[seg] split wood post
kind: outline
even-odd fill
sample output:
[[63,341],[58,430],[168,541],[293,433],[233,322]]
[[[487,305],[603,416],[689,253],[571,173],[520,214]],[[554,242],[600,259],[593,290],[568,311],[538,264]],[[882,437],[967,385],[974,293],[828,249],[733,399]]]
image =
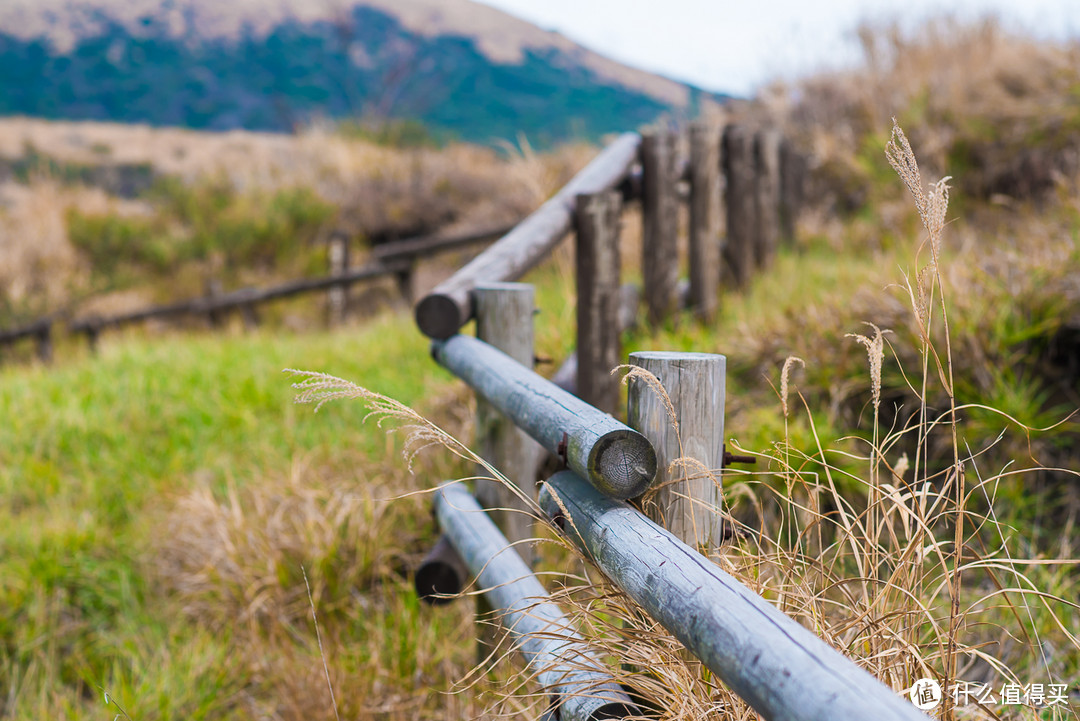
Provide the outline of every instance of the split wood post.
[[[722,519],[720,513],[722,494],[720,474],[723,456],[726,357],[718,354],[661,352],[635,352],[630,354],[630,364],[642,368],[658,378],[670,400],[675,416],[673,420],[667,405],[654,388],[640,378],[630,378],[628,399],[628,422],[652,443],[657,455],[657,475],[654,494],[644,505],[646,515],[685,543],[706,553],[718,546],[722,538]],[[671,468],[672,461],[687,457],[691,462]]]
[[42,363],[48,364],[52,361],[53,355],[52,328],[52,321],[45,321],[40,325],[35,334],[36,342],[37,356]]
[[[478,397],[476,414],[477,446],[481,456],[513,482],[518,488],[517,494],[502,484],[491,480],[478,481],[476,494],[481,504],[487,509],[507,509],[493,512],[494,519],[512,544],[532,537],[532,516],[528,505],[520,496],[535,499],[537,479],[522,475],[534,471],[536,457],[544,452],[536,442],[489,403]],[[477,285],[474,292],[477,323],[477,337],[506,354],[526,368],[531,369],[534,364],[534,286],[522,283],[490,283]],[[531,554],[518,550],[528,559]],[[487,475],[487,471],[480,471],[477,475]]]
[[803,201],[805,170],[805,161],[797,152],[790,141],[786,139],[780,145],[780,229],[781,241],[788,246],[793,245],[795,238],[795,226]]
[[729,271],[733,283],[740,288],[749,282],[753,269],[755,256],[753,246],[756,235],[756,214],[754,188],[754,167],[753,138],[745,127],[737,125],[728,125],[723,134],[722,156],[725,179],[725,196],[727,237],[725,248],[725,270]]
[[223,294],[223,289],[221,281],[215,278],[208,278],[204,284],[204,297],[207,305],[210,309],[207,314],[208,320],[211,326],[216,328],[221,324],[222,318],[221,311],[215,306],[214,301]]
[[[478,338],[502,351],[527,368],[532,368],[534,363],[534,344],[533,319],[535,303],[533,285],[518,283],[477,284],[474,294]],[[516,485],[520,493],[531,499],[535,496],[536,478],[524,478],[521,474],[534,472],[537,466],[536,443],[488,402],[478,397],[476,413],[476,446],[480,455]],[[491,509],[492,519],[511,543],[534,537],[532,530],[532,516],[525,501],[511,490],[497,481],[485,478],[489,473],[481,468],[477,470],[476,497],[484,508]],[[477,596],[478,639],[477,662],[488,666],[496,656],[498,634],[494,625],[493,610],[484,596]],[[532,565],[531,549],[518,545],[516,550]]]
[[643,268],[644,294],[647,307],[647,317],[650,324],[659,325],[669,318],[677,308],[676,287],[679,267],[677,238],[679,204],[677,195],[678,169],[677,165],[676,136],[671,131],[657,131],[643,136],[641,145],[643,240]]
[[757,218],[757,239],[754,245],[756,266],[761,269],[767,266],[772,260],[779,244],[780,224],[780,135],[778,131],[772,129],[760,131],[756,134],[754,143],[755,177],[755,214]]
[[614,416],[619,404],[619,379],[611,374],[622,358],[619,321],[620,301],[620,256],[619,249],[621,196],[616,190],[602,193],[578,195],[576,200],[575,223],[577,233],[576,254],[577,314],[577,395],[587,403]]
[[719,214],[720,210],[720,178],[719,157],[720,131],[714,124],[699,122],[690,126],[690,201],[689,256],[690,305],[699,319],[706,321],[714,319],[717,309],[720,266]]
[[[331,276],[343,275],[348,269],[350,264],[348,236],[341,232],[336,232],[331,235],[328,244],[328,271]],[[329,326],[339,325],[344,321],[347,311],[349,286],[344,284],[334,285],[327,290],[327,322]]]
[[416,263],[414,259],[409,259],[399,270],[395,271],[394,275],[400,295],[407,305],[412,306],[417,295],[416,282]]

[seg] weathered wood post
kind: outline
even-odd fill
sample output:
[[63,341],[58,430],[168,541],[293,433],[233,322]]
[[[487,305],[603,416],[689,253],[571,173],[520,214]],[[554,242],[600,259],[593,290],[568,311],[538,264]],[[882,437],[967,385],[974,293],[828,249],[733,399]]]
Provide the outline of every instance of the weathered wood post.
[[734,285],[741,287],[748,283],[753,271],[755,255],[753,244],[756,237],[756,221],[753,140],[746,128],[738,125],[728,125],[723,134],[722,158],[725,177],[725,194],[727,240],[724,248],[725,258],[725,270],[729,271]]
[[222,318],[221,310],[216,307],[215,300],[223,295],[223,289],[221,281],[215,278],[207,278],[204,283],[204,300],[208,309],[207,316],[209,324],[215,328],[221,325]]
[[412,306],[414,303],[417,295],[416,280],[416,263],[415,259],[410,259],[398,270],[394,274],[399,293],[407,305]]
[[576,200],[575,225],[577,233],[576,254],[577,320],[577,356],[576,393],[585,402],[612,415],[616,413],[619,403],[619,379],[610,373],[622,358],[619,320],[620,302],[620,257],[619,248],[621,196],[616,190],[602,193],[578,195]]
[[781,241],[786,245],[791,245],[795,239],[795,227],[803,200],[806,165],[805,160],[794,148],[790,140],[786,139],[780,145],[780,229]]
[[[350,267],[350,252],[347,234],[336,230],[329,239],[327,252],[329,276],[343,275]],[[349,288],[348,284],[332,285],[327,292],[327,323],[331,326],[340,325],[344,320],[347,312]]]
[[690,126],[690,196],[689,255],[690,305],[699,319],[708,321],[714,318],[717,311],[721,248],[719,234],[720,190],[720,130],[714,124],[699,122]]
[[778,131],[770,129],[760,131],[756,134],[754,143],[755,177],[755,213],[757,220],[757,238],[755,244],[755,264],[760,270],[771,262],[779,244],[780,225],[780,135]]
[[52,320],[46,320],[41,322],[35,333],[37,356],[41,362],[47,364],[51,362],[53,357],[52,326]]
[[658,131],[643,135],[641,145],[643,241],[643,279],[648,322],[657,326],[672,316],[677,308],[676,287],[679,267],[677,239],[679,206],[676,185],[678,180],[676,136],[671,131]]
[[[493,519],[512,543],[533,537],[530,505],[522,497],[535,500],[537,478],[523,476],[535,470],[537,457],[544,452],[538,444],[483,398],[478,398],[476,415],[477,447],[481,456],[515,484],[517,492],[496,481],[484,480],[477,481],[476,494],[484,508],[493,509]],[[526,368],[532,369],[534,362],[534,289],[532,285],[520,283],[490,283],[477,285],[474,291],[478,338],[505,353]],[[529,559],[531,554],[521,549],[522,555]],[[479,470],[478,475],[487,475],[487,471]]]
[[[523,477],[523,473],[532,473],[537,468],[535,442],[483,398],[477,397],[476,421],[476,444],[479,454],[517,487],[517,492],[496,480],[487,478],[487,469],[478,468],[475,492],[480,505],[491,510],[492,519],[512,544],[533,537],[532,528],[533,519],[526,498],[535,498],[536,479]],[[477,284],[473,292],[478,338],[502,351],[526,368],[532,368],[534,363],[533,311],[535,306],[533,285],[518,283]],[[476,605],[478,626],[477,660],[479,664],[490,664],[498,644],[498,635],[493,622],[493,609],[484,596],[478,596]],[[533,560],[531,549],[518,546],[518,551],[530,566]]]
[[[651,499],[647,494],[644,509],[647,515],[685,543],[706,553],[719,545],[722,538],[722,491],[720,473],[723,461],[726,357],[722,355],[701,353],[635,352],[630,354],[630,364],[642,368],[658,378],[669,398],[676,417],[671,417],[667,405],[654,388],[642,379],[631,378],[628,391],[628,423],[651,442],[657,454],[657,477]],[[680,458],[691,459],[673,468],[672,463]]]

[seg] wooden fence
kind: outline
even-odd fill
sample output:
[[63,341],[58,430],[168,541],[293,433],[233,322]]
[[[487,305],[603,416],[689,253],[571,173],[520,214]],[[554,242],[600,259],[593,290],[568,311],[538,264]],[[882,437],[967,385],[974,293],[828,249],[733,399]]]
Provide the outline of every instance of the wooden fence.
[[[339,234],[331,238],[328,250],[330,271],[326,276],[295,280],[264,288],[251,287],[223,293],[218,283],[210,283],[204,296],[107,316],[89,315],[66,320],[68,334],[85,336],[91,348],[96,348],[99,337],[104,331],[151,320],[175,320],[183,317],[204,318],[212,325],[218,325],[229,313],[241,312],[246,324],[252,326],[258,323],[257,307],[263,303],[310,293],[327,292],[328,321],[331,325],[342,322],[349,304],[348,289],[359,282],[390,276],[395,278],[402,296],[409,302],[414,301],[416,268],[420,260],[431,256],[488,242],[507,233],[513,226],[500,225],[451,234],[441,233],[382,244],[372,250],[370,263],[360,267],[350,267],[347,238]],[[37,358],[46,363],[52,360],[55,327],[65,323],[62,314],[53,314],[16,328],[0,331],[0,349],[27,339],[35,340]]]
[[[663,323],[685,303],[704,322],[716,316],[721,288],[745,286],[791,236],[799,200],[799,160],[775,132],[695,124],[689,132],[687,160],[679,160],[680,139],[668,132],[621,135],[554,197],[420,301],[416,307],[416,323],[432,340],[433,359],[469,384],[478,395],[477,445],[483,458],[508,478],[511,485],[477,482],[477,503],[459,483],[441,487],[436,497],[437,517],[444,536],[416,574],[418,594],[442,602],[463,588],[471,574],[484,599],[478,610],[492,609],[504,622],[553,704],[548,716],[563,720],[615,718],[641,713],[596,664],[596,655],[556,609],[519,554],[529,556],[535,507],[598,567],[766,719],[886,718],[925,719],[912,705],[720,569],[703,554],[719,545],[724,531],[718,516],[723,465],[730,461],[723,444],[725,358],[721,355],[688,353],[631,353],[629,361],[662,380],[681,430],[674,434],[668,410],[646,381],[631,380],[626,426],[616,420],[619,381],[609,373],[622,359],[621,330],[636,321],[637,298],[620,280],[620,218],[626,203],[641,202],[643,238],[643,296],[648,323]],[[513,282],[542,260],[570,230],[576,235],[577,345],[575,356],[556,374],[557,384],[532,372],[532,286]],[[551,627],[530,630],[519,620],[530,615],[528,602],[537,604],[539,619],[555,618],[579,662],[572,670],[596,675],[582,688],[561,653],[537,654],[537,644],[552,640]],[[689,203],[689,282],[679,285],[679,214],[681,201]],[[709,471],[690,475],[673,470],[670,463],[684,453]],[[542,459],[549,454],[563,469],[538,486]],[[647,516],[625,501],[653,489]],[[503,528],[478,540],[476,529],[490,516]],[[474,317],[477,322],[476,338],[458,333]],[[503,591],[528,587],[531,599]]]

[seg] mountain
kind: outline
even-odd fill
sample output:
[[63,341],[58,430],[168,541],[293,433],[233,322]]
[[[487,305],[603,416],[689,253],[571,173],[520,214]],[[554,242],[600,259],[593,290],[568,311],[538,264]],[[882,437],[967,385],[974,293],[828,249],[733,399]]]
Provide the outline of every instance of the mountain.
[[546,144],[570,138],[594,139],[605,133],[631,129],[665,116],[694,116],[704,104],[724,102],[725,97],[619,64],[556,34],[470,0],[229,0],[4,0],[0,5],[0,114],[174,125],[213,130],[245,129],[286,131],[316,119],[419,120],[435,133],[483,142],[511,138],[523,131],[533,143]]

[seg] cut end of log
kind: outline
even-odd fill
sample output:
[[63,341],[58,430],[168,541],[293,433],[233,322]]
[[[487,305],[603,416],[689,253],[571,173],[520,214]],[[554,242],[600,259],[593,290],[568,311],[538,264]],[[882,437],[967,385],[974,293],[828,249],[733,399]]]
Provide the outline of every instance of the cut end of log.
[[448,538],[444,534],[429,553],[416,571],[414,577],[414,587],[420,599],[432,605],[442,605],[450,603],[463,589],[468,579],[468,572],[463,561],[451,544]]
[[621,500],[637,497],[647,490],[656,476],[657,464],[656,453],[647,439],[636,431],[620,429],[607,433],[596,442],[588,460],[589,478],[594,487],[606,495]]
[[437,339],[446,339],[455,334],[469,319],[463,315],[460,307],[451,296],[435,293],[424,297],[417,305],[415,311],[415,319],[418,326],[423,333],[430,338]]
[[431,605],[443,605],[452,602],[455,596],[461,592],[464,584],[457,571],[451,565],[441,561],[435,560],[426,562],[417,569],[414,579],[414,585],[419,598]]

